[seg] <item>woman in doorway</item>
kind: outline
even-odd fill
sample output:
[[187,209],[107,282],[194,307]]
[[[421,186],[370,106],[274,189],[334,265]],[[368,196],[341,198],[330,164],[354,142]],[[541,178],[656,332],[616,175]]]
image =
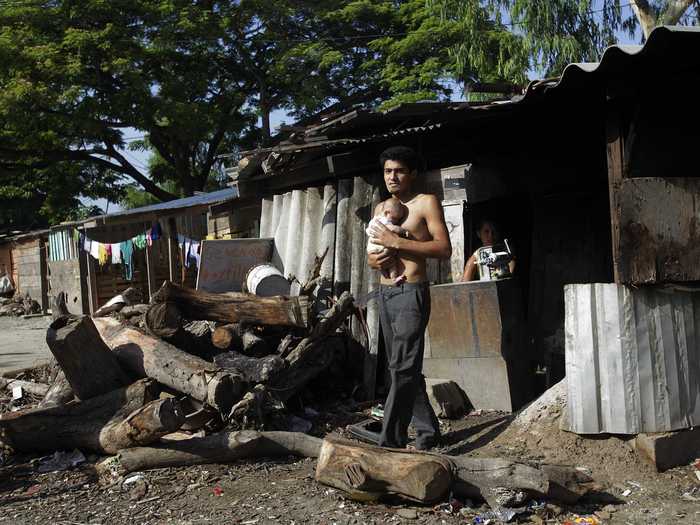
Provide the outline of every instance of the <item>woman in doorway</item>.
[[[483,219],[478,223],[476,233],[483,247],[488,246],[494,246],[502,241],[498,228],[495,222],[489,219]],[[479,273],[477,263],[477,249],[470,257],[465,266],[462,281],[466,282],[479,279]],[[510,273],[513,274],[515,269],[515,260],[513,259],[508,264]]]

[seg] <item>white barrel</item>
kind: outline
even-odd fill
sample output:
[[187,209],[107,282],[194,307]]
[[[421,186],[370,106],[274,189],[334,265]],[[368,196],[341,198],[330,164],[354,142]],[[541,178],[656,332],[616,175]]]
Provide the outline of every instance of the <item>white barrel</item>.
[[247,273],[245,280],[248,292],[256,295],[266,297],[282,295],[290,295],[291,284],[273,264],[269,263],[260,263],[250,268]]

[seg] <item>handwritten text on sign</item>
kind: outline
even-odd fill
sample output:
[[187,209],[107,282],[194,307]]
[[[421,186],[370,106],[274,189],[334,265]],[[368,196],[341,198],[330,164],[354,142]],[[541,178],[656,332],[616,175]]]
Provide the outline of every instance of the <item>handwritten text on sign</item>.
[[218,293],[232,291],[241,291],[242,284],[249,269],[257,264],[271,261],[274,239],[231,239],[229,240],[206,240],[202,242],[201,257],[196,289],[205,291]]

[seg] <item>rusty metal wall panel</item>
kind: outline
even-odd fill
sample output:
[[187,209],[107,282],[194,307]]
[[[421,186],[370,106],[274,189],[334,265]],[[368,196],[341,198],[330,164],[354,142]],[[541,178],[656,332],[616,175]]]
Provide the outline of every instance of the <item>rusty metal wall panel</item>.
[[570,431],[582,434],[608,433],[629,434],[670,431],[697,426],[700,422],[700,291],[654,287],[635,288],[614,284],[573,284],[565,286],[566,320],[566,367]]
[[622,180],[618,195],[620,223],[619,274],[621,283],[652,283],[693,281],[700,280],[700,217],[698,213],[700,206],[700,180],[696,178],[631,178]]

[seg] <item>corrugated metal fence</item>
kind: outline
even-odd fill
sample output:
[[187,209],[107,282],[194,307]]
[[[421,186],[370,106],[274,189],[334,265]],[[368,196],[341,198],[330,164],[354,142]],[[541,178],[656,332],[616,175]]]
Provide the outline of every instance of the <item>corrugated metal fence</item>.
[[572,284],[565,287],[566,368],[570,430],[582,434],[604,433],[631,434],[642,432],[662,432],[692,427],[700,424],[700,293],[691,289],[670,289],[655,287],[634,288],[615,284]]

